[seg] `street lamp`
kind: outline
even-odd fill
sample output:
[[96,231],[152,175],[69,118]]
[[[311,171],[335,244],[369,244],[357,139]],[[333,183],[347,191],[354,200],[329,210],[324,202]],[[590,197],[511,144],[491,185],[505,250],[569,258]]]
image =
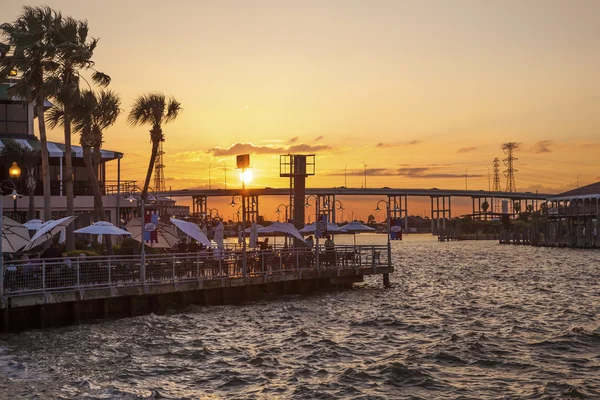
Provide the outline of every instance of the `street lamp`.
[[285,222],[288,222],[288,213],[289,205],[283,204],[283,203],[277,206],[276,213],[279,215],[281,212],[280,208],[282,205],[285,209]]
[[[9,169],[9,175],[13,181],[13,185],[16,186],[15,182],[21,175],[21,170],[17,163],[13,162],[11,167]],[[16,190],[13,189],[13,194],[10,195],[13,197],[14,208],[13,213],[13,219],[19,222],[17,216],[17,198],[22,196],[16,194]]]
[[316,269],[319,269],[319,234],[318,230],[319,216],[320,211],[319,206],[319,196],[311,195],[306,196],[305,207],[310,207],[309,199],[312,197],[315,201],[315,212],[316,216],[315,221],[315,263]]
[[344,170],[344,187],[347,188],[347,165],[346,163]]
[[583,174],[578,174],[576,180],[576,187],[579,188],[579,183],[578,185],[579,177]]
[[366,170],[367,165],[363,160],[364,168],[364,189],[367,189],[367,168]]
[[[141,220],[140,224],[141,226],[141,240],[140,265],[140,277],[143,287],[146,283],[146,267],[145,262],[146,258],[145,249],[145,205],[146,201],[150,202],[154,202],[156,198],[151,192],[144,197],[142,196],[143,190],[137,186],[133,185],[129,194],[125,199],[132,203],[137,200],[140,206],[140,210]],[[134,196],[136,190],[140,192],[140,196]],[[148,188],[149,190],[153,192],[152,188]]]

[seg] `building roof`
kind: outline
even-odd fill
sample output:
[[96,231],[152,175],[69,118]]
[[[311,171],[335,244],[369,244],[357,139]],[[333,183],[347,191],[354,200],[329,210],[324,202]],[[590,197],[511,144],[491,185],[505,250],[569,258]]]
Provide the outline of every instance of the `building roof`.
[[556,195],[549,198],[549,200],[564,200],[578,198],[595,198],[600,197],[600,181],[595,183],[578,188],[565,192]]
[[[0,150],[4,147],[3,141],[12,140],[22,146],[32,149],[37,149],[41,150],[41,142],[36,138],[28,139],[3,137],[5,138],[0,138]],[[50,158],[59,158],[64,157],[65,149],[65,145],[61,143],[47,141],[47,146]],[[110,160],[122,157],[123,153],[102,149],[101,150],[101,158]],[[81,146],[72,145],[72,157],[77,158],[83,158],[83,152]]]

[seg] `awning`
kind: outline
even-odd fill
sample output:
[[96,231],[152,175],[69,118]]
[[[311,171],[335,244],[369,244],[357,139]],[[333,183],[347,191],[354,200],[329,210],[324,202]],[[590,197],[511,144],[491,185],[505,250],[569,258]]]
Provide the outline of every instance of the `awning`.
[[[4,144],[2,142],[7,140],[11,140],[27,148],[41,150],[41,142],[36,139],[22,139],[0,138],[0,149],[4,148]],[[65,149],[65,145],[61,143],[47,141],[47,146],[50,158],[59,158],[64,157]],[[122,153],[101,149],[101,158],[110,160],[122,157]],[[72,145],[72,157],[77,158],[83,158],[83,151],[81,146]]]

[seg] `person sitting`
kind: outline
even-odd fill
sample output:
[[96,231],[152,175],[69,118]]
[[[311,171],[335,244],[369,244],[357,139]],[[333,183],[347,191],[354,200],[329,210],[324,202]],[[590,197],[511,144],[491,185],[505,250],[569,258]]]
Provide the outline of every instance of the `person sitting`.
[[269,249],[268,238],[265,238],[263,242],[260,243],[260,248],[261,250],[265,250]]

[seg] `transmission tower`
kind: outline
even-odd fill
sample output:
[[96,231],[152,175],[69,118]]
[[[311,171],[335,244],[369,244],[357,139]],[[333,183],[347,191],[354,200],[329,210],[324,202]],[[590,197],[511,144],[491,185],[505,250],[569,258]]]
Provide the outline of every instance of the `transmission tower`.
[[513,151],[518,148],[518,144],[515,142],[510,142],[502,145],[502,148],[507,157],[503,161],[507,168],[504,172],[504,174],[507,179],[506,192],[516,192],[516,186],[514,176],[514,172],[519,171],[514,169],[514,161],[519,160],[513,156]]
[[158,151],[155,160],[154,183],[154,191],[166,191],[166,188],[163,168],[164,170],[163,155],[164,155],[163,146],[162,142],[160,142]]
[[493,191],[500,191],[500,179],[499,164],[499,160],[496,156],[493,161],[493,169],[494,173],[493,184]]

